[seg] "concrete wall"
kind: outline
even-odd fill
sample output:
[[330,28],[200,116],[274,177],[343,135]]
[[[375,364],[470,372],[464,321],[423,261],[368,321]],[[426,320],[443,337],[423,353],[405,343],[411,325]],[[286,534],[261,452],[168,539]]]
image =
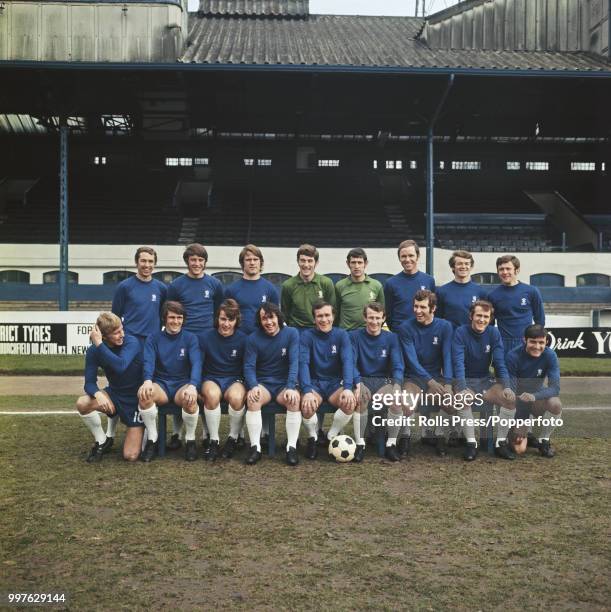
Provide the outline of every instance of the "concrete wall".
[[[576,287],[576,276],[585,273],[611,274],[611,253],[518,253],[521,263],[521,278],[527,283],[531,274],[547,272],[559,273],[565,275],[565,287]],[[133,257],[138,245],[71,245],[69,250],[70,270],[79,273],[79,284],[101,284],[103,272],[114,270],[134,270]],[[58,269],[59,247],[55,245],[27,244],[0,244],[0,270],[16,269],[30,272],[30,283],[41,284],[43,272]],[[296,259],[296,249],[266,247],[261,245],[264,255],[266,272],[280,272],[292,275],[297,272]],[[240,246],[209,246],[209,272],[239,270],[238,257]],[[369,261],[368,273],[395,273],[401,270],[395,248],[367,249]],[[186,271],[182,259],[183,245],[155,247],[159,257],[156,271],[169,270]],[[322,249],[318,271],[322,273],[346,272],[345,258],[348,249],[328,249]],[[434,277],[439,285],[453,279],[448,264],[451,251],[436,248]],[[500,253],[475,253],[475,272],[496,272],[495,260]],[[422,248],[420,269],[425,270],[426,256]]]
[[4,0],[0,6],[0,60],[70,61],[123,62],[174,62],[182,52],[187,33],[187,13],[179,1],[134,3],[130,0],[126,2],[36,2]]

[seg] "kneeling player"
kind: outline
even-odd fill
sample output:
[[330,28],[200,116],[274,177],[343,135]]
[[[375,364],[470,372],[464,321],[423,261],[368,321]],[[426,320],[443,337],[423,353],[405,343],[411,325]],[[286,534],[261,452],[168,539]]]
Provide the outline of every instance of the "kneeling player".
[[[123,448],[123,458],[129,461],[137,461],[141,448],[144,428],[138,412],[137,393],[142,375],[142,363],[140,343],[134,336],[125,335],[120,318],[113,313],[105,312],[100,314],[90,335],[92,344],[86,352],[85,383],[84,389],[87,395],[79,397],[76,403],[76,407],[86,425],[95,437],[95,443],[86,460],[91,463],[100,461],[105,453],[109,451],[113,444],[113,438],[106,436],[101,425],[100,412],[106,414],[109,418],[117,414],[128,428]],[[100,366],[104,371],[110,384],[101,391],[97,384],[97,371]]]
[[[400,392],[404,374],[404,363],[396,334],[382,329],[385,319],[384,305],[377,302],[370,302],[362,309],[366,327],[350,332],[354,355],[354,382],[357,388],[356,395],[357,403],[353,418],[354,434],[357,445],[354,461],[361,462],[365,452],[365,440],[363,434],[368,416],[368,407],[374,395],[394,394]],[[400,404],[389,406],[389,419],[402,419],[402,408]],[[389,426],[389,436],[397,437],[397,427]]]
[[[460,399],[465,403],[461,415],[461,423],[467,443],[464,456],[465,460],[472,461],[477,457],[477,444],[473,422],[472,405],[477,398],[479,405],[485,401],[507,408],[512,408],[515,396],[509,385],[509,377],[505,363],[503,343],[498,329],[490,324],[494,311],[492,304],[481,299],[472,304],[469,310],[470,324],[461,326],[456,330],[452,343],[452,355],[454,372],[456,383],[456,400]],[[490,365],[494,365],[497,380],[490,376]],[[505,453],[502,445],[498,453]]]
[[203,366],[203,379],[201,394],[203,399],[205,420],[210,437],[210,447],[204,458],[213,461],[217,460],[219,449],[219,428],[221,416],[220,402],[223,398],[229,404],[228,408],[230,431],[222,453],[223,458],[230,458],[234,453],[242,425],[246,392],[243,382],[243,368],[244,350],[247,336],[238,329],[241,321],[240,307],[234,299],[227,299],[220,306],[214,321],[215,329],[210,330],[199,336],[199,341]]
[[306,455],[307,459],[315,459],[317,455],[317,410],[325,400],[337,409],[327,436],[329,440],[335,437],[350,420],[355,407],[356,401],[353,391],[353,350],[348,333],[342,329],[333,327],[334,315],[333,305],[321,300],[313,304],[312,311],[315,327],[302,332],[300,339],[300,350],[299,359],[300,381],[303,393],[301,409],[308,436]]
[[287,444],[286,460],[288,465],[294,466],[298,464],[296,447],[301,423],[301,414],[299,410],[300,395],[296,389],[299,354],[299,333],[295,328],[285,326],[284,317],[278,306],[271,302],[262,305],[258,311],[256,320],[258,329],[249,336],[246,342],[244,365],[244,374],[248,389],[246,421],[251,448],[245,464],[251,465],[256,464],[261,458],[262,407],[274,400],[287,409],[286,422]]
[[185,460],[194,461],[197,457],[195,434],[198,418],[197,391],[201,374],[201,357],[197,338],[194,334],[182,329],[185,318],[185,310],[179,302],[165,301],[162,310],[162,320],[166,329],[149,336],[145,345],[144,354],[143,383],[138,391],[139,407],[142,419],[147,429],[148,439],[141,458],[146,462],[151,461],[157,451],[157,406],[166,404],[172,401],[181,408],[186,431],[185,436]]
[[[541,456],[551,458],[556,454],[550,444],[550,437],[555,425],[554,423],[562,414],[562,406],[559,398],[560,390],[560,371],[557,355],[551,348],[546,347],[547,333],[542,325],[534,324],[527,327],[525,331],[525,344],[518,346],[507,354],[506,359],[511,382],[516,394],[516,403],[515,418],[519,420],[527,419],[531,416],[544,418],[539,439],[527,435],[528,427],[521,427],[516,430],[513,444],[515,452],[524,453],[527,446],[537,447]],[[499,426],[498,433],[499,439],[503,433],[507,436],[507,431]],[[548,386],[543,385],[546,377],[548,381]],[[508,414],[510,419],[514,414]]]

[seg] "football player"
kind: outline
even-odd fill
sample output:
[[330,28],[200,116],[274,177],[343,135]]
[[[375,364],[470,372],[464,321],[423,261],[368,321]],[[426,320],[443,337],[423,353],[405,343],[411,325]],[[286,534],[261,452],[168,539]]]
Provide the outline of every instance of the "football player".
[[243,365],[245,345],[247,336],[238,328],[241,324],[241,311],[237,302],[230,298],[222,303],[215,318],[215,329],[206,331],[199,338],[199,343],[203,365],[201,394],[203,402],[205,418],[210,437],[210,444],[204,458],[215,462],[219,452],[219,428],[221,417],[220,403],[223,398],[228,403],[229,425],[229,435],[223,449],[222,455],[225,459],[232,457],[242,428],[246,393],[243,378]]
[[[139,341],[135,336],[126,335],[120,318],[113,313],[103,311],[98,318],[90,336],[92,344],[86,352],[85,367],[85,394],[77,399],[76,408],[88,428],[94,436],[95,442],[87,458],[88,463],[99,462],[113,445],[113,437],[105,434],[101,424],[100,413],[106,414],[110,420],[116,414],[128,428],[123,448],[123,458],[129,461],[137,461],[141,450],[144,428],[138,410],[137,393],[142,377],[142,353]],[[103,369],[109,384],[103,389],[99,388],[97,382],[98,367]]]
[[435,281],[433,277],[418,270],[420,251],[417,243],[413,240],[405,240],[398,245],[397,254],[403,270],[386,281],[384,288],[387,321],[389,328],[393,331],[397,331],[401,324],[414,317],[413,300],[417,291],[426,290],[435,291]]
[[299,349],[299,332],[291,327],[285,326],[284,316],[277,305],[271,302],[262,305],[258,310],[257,317],[258,330],[249,335],[246,342],[244,365],[244,376],[248,388],[246,422],[251,445],[250,452],[246,459],[246,464],[251,465],[256,464],[261,458],[262,407],[274,400],[287,409],[286,420],[287,446],[286,453],[286,463],[295,467],[298,463],[296,446],[302,419],[299,408],[300,396],[296,388],[298,373]]
[[336,408],[332,425],[327,435],[328,440],[334,438],[350,420],[356,404],[356,400],[353,390],[353,355],[351,342],[347,332],[341,328],[333,327],[334,307],[321,299],[312,306],[312,314],[315,324],[314,328],[303,331],[300,337],[299,362],[299,376],[302,393],[301,410],[308,435],[305,458],[312,459],[317,458],[317,412],[322,402],[326,401]]
[[181,408],[186,431],[185,436],[185,460],[194,461],[197,457],[195,434],[198,418],[197,389],[199,388],[202,369],[201,356],[196,336],[183,328],[185,317],[185,310],[180,303],[169,300],[164,303],[162,310],[162,318],[165,328],[147,338],[144,351],[143,382],[138,391],[139,407],[141,418],[147,430],[148,439],[142,454],[142,460],[149,463],[157,453],[157,406],[172,402]]
[[[365,439],[363,434],[368,417],[368,407],[374,395],[394,394],[400,391],[404,376],[404,363],[397,337],[394,333],[382,329],[385,319],[384,305],[378,302],[370,302],[363,308],[362,315],[365,322],[364,328],[349,332],[354,354],[354,383],[356,387],[356,397],[357,403],[353,417],[354,433],[357,446],[354,461],[358,462],[362,461],[365,453]],[[403,414],[401,404],[389,406],[389,419],[401,418]],[[389,436],[394,431],[389,428]]]

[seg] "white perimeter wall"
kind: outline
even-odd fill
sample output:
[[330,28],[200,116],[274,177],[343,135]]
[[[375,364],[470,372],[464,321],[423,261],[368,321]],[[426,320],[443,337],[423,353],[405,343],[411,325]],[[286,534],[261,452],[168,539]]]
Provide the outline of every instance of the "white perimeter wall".
[[[527,283],[531,274],[551,272],[565,275],[565,287],[576,287],[576,276],[585,273],[598,273],[611,274],[611,253],[516,253],[521,262],[521,279]],[[104,272],[112,270],[134,270],[133,257],[138,245],[71,245],[69,249],[70,270],[78,273],[80,284],[102,284]],[[0,270],[15,269],[29,272],[32,285],[42,283],[42,273],[59,268],[59,247],[55,245],[27,244],[0,244]],[[295,255],[297,248],[278,248],[259,245],[263,250],[266,272],[278,272],[294,275],[297,270]],[[239,270],[238,257],[241,246],[209,246],[209,273],[226,270]],[[368,248],[369,272],[395,273],[401,270],[395,249],[389,248],[380,249]],[[171,270],[186,271],[182,259],[183,245],[167,246],[155,246],[159,257],[156,271]],[[348,249],[322,248],[318,269],[319,273],[346,272],[345,258]],[[448,264],[451,251],[435,248],[434,276],[439,285],[453,279]],[[475,272],[496,272],[495,259],[504,253],[475,253]],[[424,247],[421,251],[421,270],[426,269],[426,256]],[[314,237],[304,237],[304,241],[316,242]]]

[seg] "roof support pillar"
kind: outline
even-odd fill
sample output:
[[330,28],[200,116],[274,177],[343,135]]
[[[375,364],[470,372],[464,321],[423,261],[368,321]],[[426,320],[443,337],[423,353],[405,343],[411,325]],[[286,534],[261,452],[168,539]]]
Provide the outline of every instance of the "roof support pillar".
[[444,105],[455,79],[455,75],[453,73],[449,75],[447,84],[443,94],[429,123],[427,134],[427,155],[426,178],[427,211],[426,214],[426,270],[428,274],[434,275],[434,169],[433,140],[433,133],[435,124]]
[[60,165],[59,169],[60,195],[59,242],[60,248],[59,271],[59,310],[64,311],[68,311],[68,140],[69,130],[66,117],[62,116],[60,120]]

